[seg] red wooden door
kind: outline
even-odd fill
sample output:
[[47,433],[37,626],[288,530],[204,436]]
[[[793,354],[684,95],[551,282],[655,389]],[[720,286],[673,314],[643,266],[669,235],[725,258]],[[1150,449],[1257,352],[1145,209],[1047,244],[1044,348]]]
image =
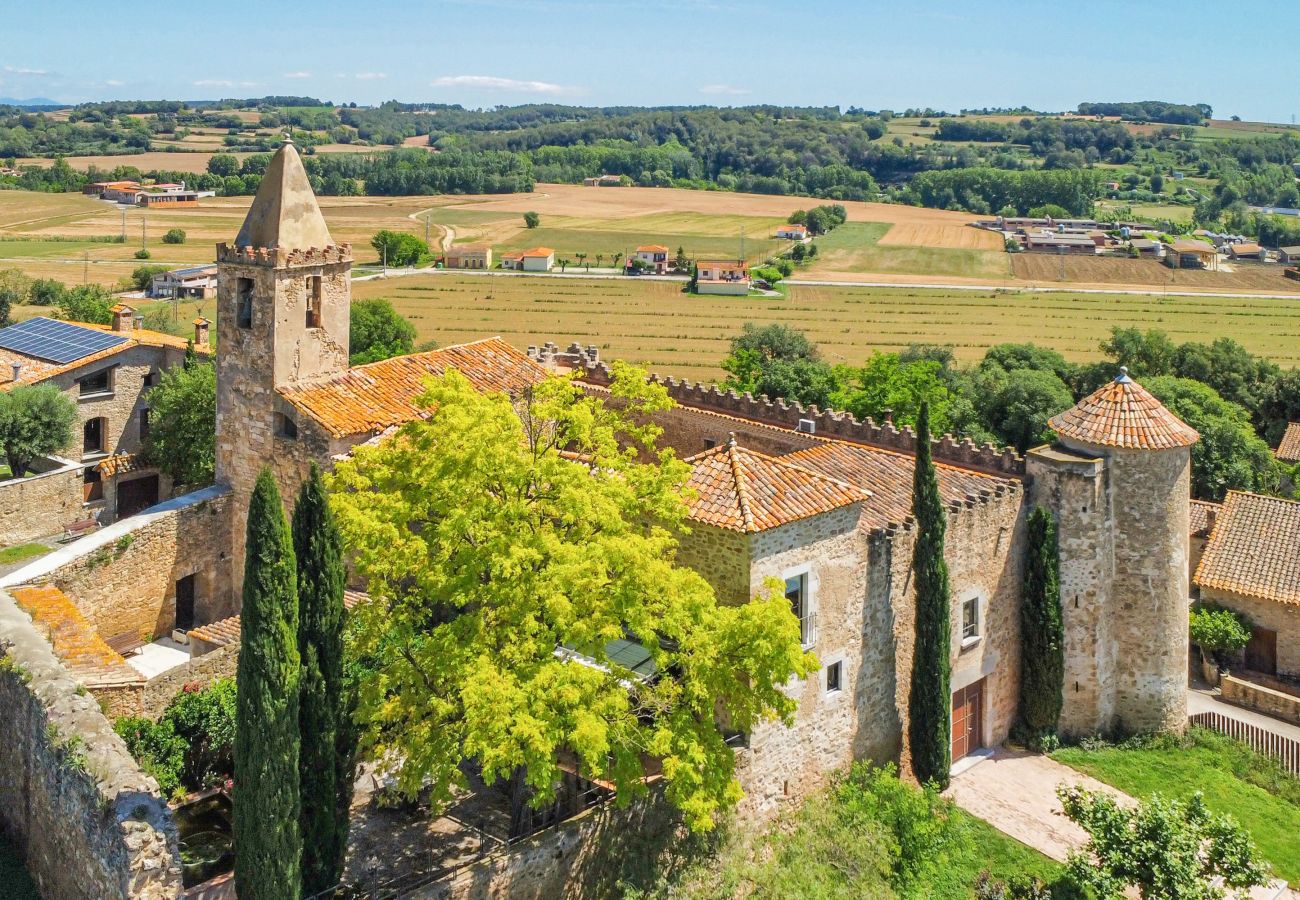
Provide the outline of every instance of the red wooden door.
[[983,746],[982,737],[983,679],[953,693],[952,710],[952,737],[951,756],[954,761]]
[[1277,675],[1277,631],[1256,627],[1252,630],[1252,636],[1245,649],[1245,657],[1244,662],[1247,669],[1270,675]]

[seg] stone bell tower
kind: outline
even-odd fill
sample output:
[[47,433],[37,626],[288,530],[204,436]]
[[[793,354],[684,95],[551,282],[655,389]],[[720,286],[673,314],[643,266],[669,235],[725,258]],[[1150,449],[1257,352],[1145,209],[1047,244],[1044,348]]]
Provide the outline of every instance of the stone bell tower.
[[237,578],[241,577],[247,505],[255,479],[263,466],[271,466],[283,491],[298,484],[305,461],[297,440],[297,426],[293,412],[278,391],[297,382],[346,372],[348,365],[351,254],[349,245],[333,242],[296,148],[287,140],[269,163],[246,218],[234,242],[217,245],[218,280],[217,413],[216,482],[232,487],[232,554]]
[[1200,436],[1121,369],[1118,377],[1048,423],[1059,436],[1056,444],[1034,449],[1026,456],[1032,501],[1053,511],[1058,523],[1061,597],[1065,632],[1065,680],[1061,731],[1078,736],[1096,733],[1177,730],[1185,728],[1188,645],[1188,561],[1190,494],[1190,449]]

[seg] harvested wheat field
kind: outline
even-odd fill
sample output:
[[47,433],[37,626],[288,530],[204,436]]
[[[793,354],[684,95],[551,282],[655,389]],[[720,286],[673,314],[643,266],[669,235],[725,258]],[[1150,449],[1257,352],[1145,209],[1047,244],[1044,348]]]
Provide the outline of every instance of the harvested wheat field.
[[1127,295],[792,286],[786,298],[693,297],[682,293],[676,283],[625,279],[532,278],[524,276],[476,276],[440,274],[355,283],[355,298],[386,297],[416,326],[419,341],[433,340],[442,345],[499,334],[521,348],[549,340],[598,345],[606,358],[624,358],[670,374],[696,379],[716,379],[729,339],[748,321],[785,323],[808,332],[830,363],[862,363],[873,350],[899,350],[914,342],[950,344],[962,360],[978,359],[993,343],[1033,341],[1057,349],[1074,361],[1100,358],[1099,343],[1116,325],[1163,329],[1177,342],[1227,335],[1288,367],[1300,363],[1300,300],[1198,298]]
[[1173,269],[1154,259],[1131,259],[1100,257],[1062,257],[1041,253],[1011,254],[1013,272],[1018,279],[1043,285],[1067,283],[1079,285],[1114,286],[1147,289],[1179,289],[1201,291],[1289,293],[1300,293],[1300,281],[1286,278],[1280,265],[1249,263],[1224,263],[1221,271]]
[[955,249],[985,250],[999,252],[1005,252],[1004,241],[1000,234],[967,225],[899,223],[892,226],[877,242],[883,246],[913,246]]

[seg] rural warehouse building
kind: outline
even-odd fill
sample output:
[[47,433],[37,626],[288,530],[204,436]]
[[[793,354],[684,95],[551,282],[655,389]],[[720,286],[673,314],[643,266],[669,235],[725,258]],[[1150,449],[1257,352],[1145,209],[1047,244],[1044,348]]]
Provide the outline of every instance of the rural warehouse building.
[[1095,255],[1098,245],[1092,236],[1085,235],[1052,233],[1048,234],[1029,234],[1025,236],[1024,243],[1025,249],[1032,252],[1073,253],[1088,255]]
[[486,244],[467,244],[450,248],[445,255],[445,267],[451,269],[487,269],[492,267],[492,248]]
[[1203,242],[1194,240],[1179,240],[1166,245],[1165,262],[1172,268],[1204,268],[1214,270],[1218,269],[1218,252],[1216,248]]

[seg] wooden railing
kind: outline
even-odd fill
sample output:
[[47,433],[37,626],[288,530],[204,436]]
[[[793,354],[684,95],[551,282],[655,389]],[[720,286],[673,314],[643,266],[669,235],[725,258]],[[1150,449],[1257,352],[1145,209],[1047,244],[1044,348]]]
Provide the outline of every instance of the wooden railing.
[[1288,771],[1294,775],[1300,776],[1300,741],[1276,734],[1258,726],[1212,711],[1193,714],[1188,718],[1191,724],[1200,726],[1243,742],[1256,752],[1274,758]]

